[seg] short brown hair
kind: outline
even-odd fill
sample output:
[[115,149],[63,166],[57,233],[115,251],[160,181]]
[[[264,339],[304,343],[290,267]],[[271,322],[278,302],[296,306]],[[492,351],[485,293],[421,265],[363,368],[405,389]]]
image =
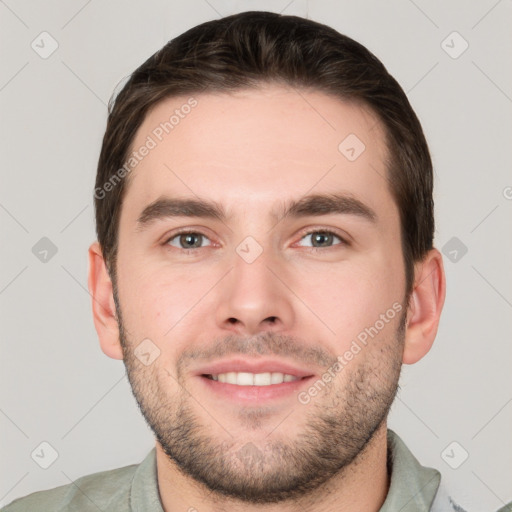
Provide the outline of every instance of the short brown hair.
[[111,277],[115,285],[119,221],[126,181],[121,179],[105,193],[102,186],[112,180],[124,165],[136,134],[150,108],[169,97],[213,91],[230,92],[267,83],[280,84],[327,93],[345,101],[362,103],[376,114],[384,126],[389,157],[387,162],[390,191],[400,212],[402,248],[406,272],[406,294],[412,290],[415,262],[422,259],[433,246],[434,224],[432,188],[433,178],[431,158],[421,126],[403,90],[378,59],[361,44],[325,25],[303,18],[261,11],[249,11],[201,24],[170,41],[135,70],[118,95],[109,101],[109,115],[98,164],[95,194],[96,228],[98,239]]

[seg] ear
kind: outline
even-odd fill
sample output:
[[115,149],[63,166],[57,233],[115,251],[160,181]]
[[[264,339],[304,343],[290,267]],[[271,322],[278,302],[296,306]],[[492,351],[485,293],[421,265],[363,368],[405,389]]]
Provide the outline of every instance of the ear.
[[415,280],[407,314],[407,322],[403,360],[403,364],[413,364],[422,358],[430,349],[434,341],[438,328],[441,312],[444,304],[446,284],[442,256],[437,249],[431,249],[423,260],[415,265]]
[[98,242],[94,242],[89,248],[88,254],[89,264],[88,286],[92,299],[93,318],[102,351],[108,356],[115,359],[123,359],[122,347],[121,347],[114,300],[112,283],[103,257],[101,248]]

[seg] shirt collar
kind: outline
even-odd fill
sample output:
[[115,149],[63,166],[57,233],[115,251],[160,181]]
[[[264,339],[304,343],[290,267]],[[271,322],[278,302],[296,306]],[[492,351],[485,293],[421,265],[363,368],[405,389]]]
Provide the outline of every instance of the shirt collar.
[[156,459],[156,449],[154,446],[138,467],[134,475],[130,492],[130,510],[134,512],[164,512],[159,496]]
[[390,485],[386,499],[379,512],[416,512],[430,509],[436,495],[440,482],[441,476],[438,470],[422,466],[396,433],[389,429],[387,433],[388,449],[388,469],[391,475]]

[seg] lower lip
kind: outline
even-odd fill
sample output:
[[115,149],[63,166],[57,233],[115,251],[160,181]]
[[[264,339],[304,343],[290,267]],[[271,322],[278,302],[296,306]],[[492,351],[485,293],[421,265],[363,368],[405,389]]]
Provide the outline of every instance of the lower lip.
[[230,400],[240,401],[246,403],[256,403],[288,397],[297,393],[302,387],[306,386],[313,377],[306,377],[295,381],[287,382],[265,386],[243,386],[216,381],[203,376],[199,376],[200,379],[209,390],[218,396]]

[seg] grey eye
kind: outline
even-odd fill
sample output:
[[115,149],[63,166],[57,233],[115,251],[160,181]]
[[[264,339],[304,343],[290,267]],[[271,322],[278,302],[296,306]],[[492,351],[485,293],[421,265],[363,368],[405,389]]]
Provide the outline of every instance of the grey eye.
[[311,245],[307,245],[310,247],[328,247],[332,246],[333,240],[335,238],[342,242],[342,239],[332,232],[328,231],[322,231],[313,231],[305,235],[301,240],[311,237]]
[[[201,248],[203,240],[209,240],[206,236],[200,233],[194,232],[183,232],[176,235],[169,239],[167,243],[172,246],[181,249],[192,249]],[[177,240],[177,243],[172,241]],[[211,243],[206,244],[211,246]]]

